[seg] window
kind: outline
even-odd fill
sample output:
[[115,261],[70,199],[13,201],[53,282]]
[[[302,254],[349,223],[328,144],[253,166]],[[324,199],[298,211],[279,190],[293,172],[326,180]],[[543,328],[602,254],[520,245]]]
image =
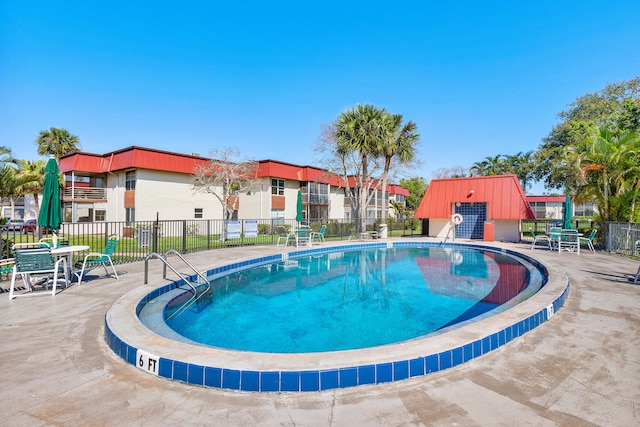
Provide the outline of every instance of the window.
[[126,222],[130,223],[131,222],[135,222],[135,208],[125,208],[125,218]]
[[284,190],[285,186],[284,184],[284,180],[278,179],[272,179],[271,182],[272,191],[272,195],[284,195]]
[[106,210],[95,210],[95,221],[106,221]]
[[135,190],[136,184],[136,172],[134,171],[127,171],[125,177],[125,189],[128,190]]
[[194,211],[194,218],[197,219],[202,219],[203,217],[203,208],[195,208]]
[[303,200],[306,214],[305,218],[310,221],[328,221],[329,213],[329,185],[325,183],[311,182],[301,182],[300,189],[303,195]]
[[271,212],[271,218],[274,224],[284,224],[284,210],[280,209],[272,209]]

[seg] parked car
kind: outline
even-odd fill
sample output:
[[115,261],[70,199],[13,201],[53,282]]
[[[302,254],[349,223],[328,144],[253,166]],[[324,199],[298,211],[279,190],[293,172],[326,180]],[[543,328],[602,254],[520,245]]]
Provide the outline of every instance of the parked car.
[[25,222],[22,228],[22,230],[24,234],[29,233],[33,233],[37,232],[37,220],[33,219],[30,219]]
[[23,226],[24,224],[24,220],[20,219],[11,219],[7,221],[8,222],[4,225],[4,229],[12,231],[22,231]]

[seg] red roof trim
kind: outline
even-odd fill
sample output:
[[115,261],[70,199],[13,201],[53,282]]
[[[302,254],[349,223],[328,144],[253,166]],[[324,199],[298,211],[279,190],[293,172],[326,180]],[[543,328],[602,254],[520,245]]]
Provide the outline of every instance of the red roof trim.
[[[72,171],[90,173],[105,173],[134,168],[138,168],[190,174],[194,173],[196,164],[206,164],[211,160],[204,157],[137,146],[132,146],[102,154],[79,152],[68,154],[61,158],[59,164],[60,170],[64,173]],[[297,181],[306,181],[326,183],[336,187],[345,186],[341,177],[326,170],[308,165],[303,166],[271,159],[258,161],[258,177],[267,177],[282,178]],[[398,185],[394,185],[395,194],[401,194],[404,190],[407,196],[409,191]],[[393,194],[391,184],[388,191]]]

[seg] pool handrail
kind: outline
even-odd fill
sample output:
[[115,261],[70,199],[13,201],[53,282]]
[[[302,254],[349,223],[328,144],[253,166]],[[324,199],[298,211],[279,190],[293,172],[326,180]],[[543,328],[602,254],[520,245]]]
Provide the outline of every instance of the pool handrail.
[[176,317],[188,309],[191,305],[199,300],[203,296],[210,292],[210,282],[206,280],[205,276],[189,263],[174,249],[170,249],[165,253],[167,254],[171,252],[175,253],[188,265],[195,271],[199,278],[205,278],[206,289],[199,294],[197,289],[185,275],[181,273],[166,259],[166,255],[164,256],[156,252],[151,252],[145,257],[144,284],[148,284],[148,260],[153,258],[162,260],[164,266],[163,271],[163,278],[166,278],[166,265],[182,279],[183,283],[187,285],[192,293],[192,295],[188,300],[169,316],[168,316],[166,320]]

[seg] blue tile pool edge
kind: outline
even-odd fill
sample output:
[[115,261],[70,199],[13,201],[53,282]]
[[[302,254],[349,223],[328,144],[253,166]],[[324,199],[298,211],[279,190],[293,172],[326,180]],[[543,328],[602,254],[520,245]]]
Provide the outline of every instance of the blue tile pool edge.
[[[322,370],[280,371],[264,371],[229,369],[223,367],[205,366],[154,356],[129,344],[114,333],[109,326],[107,313],[105,317],[105,340],[110,349],[122,359],[144,371],[167,379],[204,387],[251,392],[308,392],[400,381],[418,376],[423,376],[449,369],[493,351],[545,323],[564,305],[569,295],[570,285],[568,280],[563,291],[549,306],[542,308],[528,317],[491,334],[453,348],[433,354],[429,354],[406,360]],[[261,264],[320,253],[378,247],[438,246],[438,243],[394,242],[393,246],[382,243],[347,245],[294,252],[263,257],[231,264],[207,271],[207,275],[223,273],[256,266]],[[136,315],[146,301],[179,286],[180,281],[174,281],[154,289],[141,299],[136,308]],[[463,244],[453,244],[457,246],[479,248],[508,253],[525,259],[546,270],[539,262],[517,252],[498,249],[494,247]]]

